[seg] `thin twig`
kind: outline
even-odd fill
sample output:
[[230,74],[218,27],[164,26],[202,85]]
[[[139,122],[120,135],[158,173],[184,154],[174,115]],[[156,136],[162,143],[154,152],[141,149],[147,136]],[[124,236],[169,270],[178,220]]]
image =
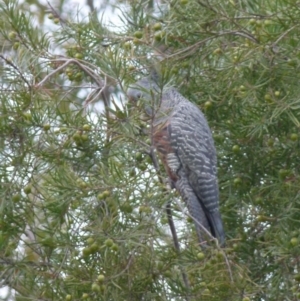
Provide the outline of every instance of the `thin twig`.
[[13,62],[5,57],[1,54],[0,53],[0,58],[2,58],[5,62],[6,64],[10,65],[13,69],[17,71],[17,72],[20,76],[23,81],[27,84],[29,90],[31,90],[32,86],[28,81],[23,75],[22,73],[14,63],[13,65]]
[[175,248],[179,253],[180,251],[180,247],[177,234],[172,215],[171,205],[171,201],[168,201],[166,208],[166,212],[170,229],[173,237],[173,240]]
[[272,47],[274,47],[279,43],[281,39],[285,37],[288,33],[298,26],[300,25],[298,24],[297,24],[293,26],[281,34],[277,40],[272,44]]
[[[216,35],[212,36],[197,42],[194,44],[188,47],[173,54],[166,56],[166,59],[169,59],[173,57],[178,57],[178,59],[181,59],[192,54],[195,51],[203,44],[213,39],[226,35],[230,35],[230,34],[234,35],[241,36],[250,40],[253,42],[258,43],[258,40],[252,35],[248,33],[241,31],[235,30],[237,31],[227,31],[217,33],[215,32],[211,33]],[[184,56],[179,56],[182,55]]]
[[97,99],[98,99],[103,91],[105,87],[105,86],[100,89],[99,88],[95,91],[91,91],[86,98],[83,103],[84,108],[86,109],[87,106],[92,103]]
[[65,24],[68,23],[67,20],[62,18],[61,16],[54,8],[50,3],[48,0],[47,3],[50,8],[51,12],[54,16],[54,17],[59,19],[61,23],[61,24]]
[[[179,255],[180,252],[180,247],[173,218],[172,215],[171,205],[171,201],[170,200],[167,204],[166,208],[166,212],[168,220],[168,222],[172,235],[175,248],[177,251]],[[183,280],[188,292],[189,294],[190,292],[190,284],[187,275],[181,266],[180,268],[182,275]],[[189,301],[190,299],[189,295],[186,295],[186,300]]]
[[86,65],[84,65],[78,60],[73,58],[69,58],[59,57],[59,58],[51,60],[49,61],[56,62],[64,62],[63,64],[48,74],[40,83],[36,84],[36,87],[40,87],[41,86],[53,76],[58,73],[69,65],[71,64],[75,64],[88,75],[92,78],[93,78],[96,83],[101,87],[103,86],[103,84],[102,79],[98,76],[96,76],[95,71]]

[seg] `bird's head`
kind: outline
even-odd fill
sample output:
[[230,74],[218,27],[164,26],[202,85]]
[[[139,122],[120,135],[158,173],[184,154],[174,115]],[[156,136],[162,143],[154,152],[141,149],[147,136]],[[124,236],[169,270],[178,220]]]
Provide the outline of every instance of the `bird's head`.
[[129,99],[133,104],[138,106],[142,106],[148,115],[152,115],[155,110],[160,103],[162,91],[161,90],[155,81],[152,77],[145,77],[128,87],[127,95]]

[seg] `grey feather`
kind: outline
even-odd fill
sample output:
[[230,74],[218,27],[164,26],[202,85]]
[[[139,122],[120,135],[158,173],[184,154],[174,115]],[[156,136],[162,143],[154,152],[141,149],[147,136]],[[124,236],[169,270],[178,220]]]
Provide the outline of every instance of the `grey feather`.
[[[143,78],[128,90],[128,97],[134,101],[142,97],[146,110],[154,115],[153,126],[159,128],[167,124],[167,128],[169,142],[172,148],[172,152],[167,155],[166,163],[171,171],[178,177],[175,186],[186,203],[191,215],[195,219],[196,229],[200,242],[203,242],[205,236],[199,223],[218,239],[221,245],[225,243],[225,236],[221,216],[219,210],[219,193],[217,177],[217,165],[216,152],[211,132],[205,117],[198,107],[193,104],[185,98],[174,88],[168,88],[161,90],[157,84],[150,78]],[[160,144],[157,150],[161,151],[162,147]]]

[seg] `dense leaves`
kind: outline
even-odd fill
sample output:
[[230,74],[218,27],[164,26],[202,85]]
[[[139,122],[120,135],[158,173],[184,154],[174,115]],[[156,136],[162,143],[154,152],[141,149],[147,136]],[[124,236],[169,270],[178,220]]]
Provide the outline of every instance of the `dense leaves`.
[[[1,293],[6,299],[31,300],[263,300],[298,300],[300,296],[299,254],[300,250],[299,147],[300,106],[299,45],[300,6],[298,2],[290,0],[266,1],[210,1],[181,0],[155,4],[142,1],[119,2],[119,26],[108,26],[95,11],[81,19],[74,11],[62,13],[63,1],[57,11],[50,6],[46,16],[43,6],[34,1],[36,10],[27,10],[29,3],[0,2],[1,81],[0,108],[0,282],[4,288]],[[154,69],[159,70],[162,85],[172,85],[203,110],[212,129],[218,153],[219,179],[221,196],[220,205],[227,236],[226,249],[216,246],[203,250],[198,246],[193,226],[177,193],[167,189],[166,175],[155,158],[149,137],[149,123],[139,106],[127,102],[125,87]],[[175,250],[165,206],[171,201],[181,251]]]

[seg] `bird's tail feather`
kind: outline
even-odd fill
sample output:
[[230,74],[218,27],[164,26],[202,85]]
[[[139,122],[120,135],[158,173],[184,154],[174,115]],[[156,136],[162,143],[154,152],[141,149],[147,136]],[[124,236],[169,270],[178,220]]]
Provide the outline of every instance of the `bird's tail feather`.
[[225,242],[225,234],[222,222],[221,216],[219,211],[215,211],[213,212],[209,212],[208,217],[208,218],[211,228],[213,236],[215,236],[218,240],[220,245],[223,246],[224,246]]

